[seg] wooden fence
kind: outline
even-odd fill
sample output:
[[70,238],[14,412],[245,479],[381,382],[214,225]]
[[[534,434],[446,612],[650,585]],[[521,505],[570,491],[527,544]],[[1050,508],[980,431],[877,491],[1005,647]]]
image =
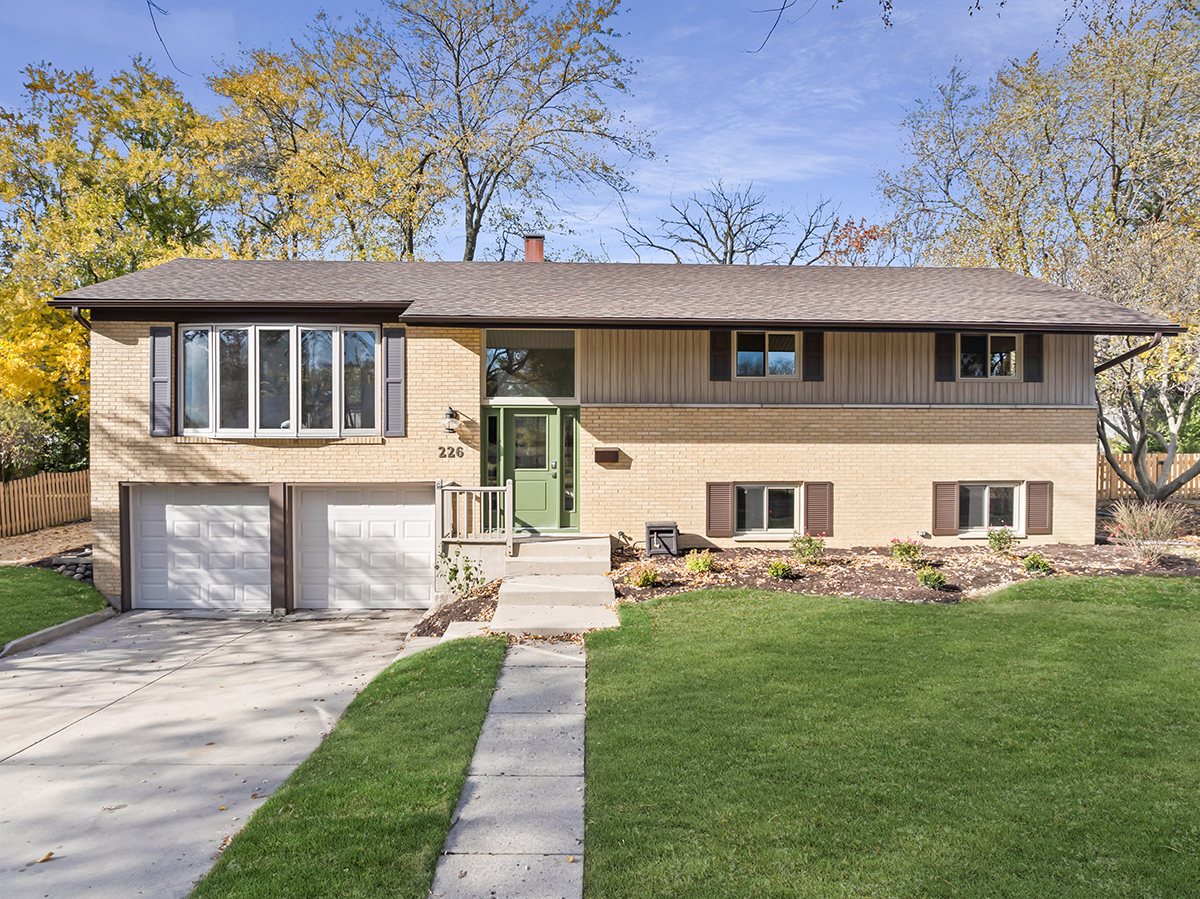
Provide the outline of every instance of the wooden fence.
[[89,519],[91,514],[90,473],[87,469],[66,473],[42,473],[0,485],[0,538],[27,533],[48,527]]
[[[1098,460],[1097,496],[1101,500],[1113,500],[1136,497],[1132,488],[1117,476],[1102,454]],[[1170,474],[1170,479],[1177,476],[1200,460],[1200,454],[1180,454],[1176,455]],[[1170,499],[1200,499],[1200,477],[1196,477],[1172,495]],[[1166,455],[1151,453],[1147,455],[1147,467],[1153,477],[1161,471]],[[1113,454],[1121,468],[1129,474],[1133,474],[1132,454]]]

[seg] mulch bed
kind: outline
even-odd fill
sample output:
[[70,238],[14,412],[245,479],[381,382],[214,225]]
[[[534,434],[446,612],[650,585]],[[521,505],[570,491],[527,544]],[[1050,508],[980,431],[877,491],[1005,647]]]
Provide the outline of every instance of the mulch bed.
[[[1200,576],[1200,559],[1186,555],[1167,554],[1155,567],[1142,564],[1121,547],[1104,545],[1090,546],[1054,545],[1018,549],[1014,554],[998,555],[985,548],[923,548],[923,562],[941,571],[948,584],[942,591],[918,586],[914,567],[891,558],[886,549],[875,547],[829,550],[820,564],[802,565],[789,551],[742,548],[714,551],[714,569],[700,574],[687,569],[683,557],[656,557],[651,561],[662,579],[655,587],[639,588],[625,582],[626,576],[637,566],[648,562],[639,550],[617,549],[613,561],[617,594],[621,601],[637,601],[711,587],[742,587],[808,594],[845,596],[913,602],[956,602],[986,593],[1010,583],[1038,577],[1064,575],[1114,576],[1119,575]],[[1030,574],[1023,569],[1023,556],[1036,549],[1053,567],[1052,575]],[[793,567],[794,575],[791,579],[774,578],[767,573],[771,562],[783,560]]]
[[500,581],[493,581],[462,597],[446,604],[432,614],[422,619],[411,633],[413,637],[442,637],[450,623],[459,621],[480,622],[491,621],[496,608]]

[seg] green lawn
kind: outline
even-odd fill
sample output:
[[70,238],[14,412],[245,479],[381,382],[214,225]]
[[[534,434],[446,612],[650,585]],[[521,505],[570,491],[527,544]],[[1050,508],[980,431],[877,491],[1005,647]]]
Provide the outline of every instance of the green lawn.
[[286,899],[364,899],[368,897],[422,899],[426,897],[505,654],[503,637],[454,641],[401,660],[379,675],[350,705],[327,739],[250,819],[209,874],[194,890],[191,897]]
[[1007,898],[1200,897],[1200,586],[1194,579],[1039,579],[985,599],[957,605],[917,605],[733,590],[703,591],[622,609],[622,629],[589,635],[585,883],[588,897],[1003,897]]
[[101,610],[108,604],[103,596],[91,586],[79,582],[48,569],[11,566],[0,567],[0,647],[12,640],[54,625]]

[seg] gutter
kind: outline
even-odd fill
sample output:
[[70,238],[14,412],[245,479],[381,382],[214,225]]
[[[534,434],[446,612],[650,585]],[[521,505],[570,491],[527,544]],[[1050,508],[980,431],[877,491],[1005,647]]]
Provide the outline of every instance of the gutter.
[[83,318],[80,306],[71,306],[71,317],[90,332],[92,329],[89,320]]
[[1159,346],[1163,338],[1163,332],[1160,331],[1155,333],[1153,337],[1150,341],[1104,363],[1094,368],[1094,374],[1098,374],[1121,363],[1151,350]]

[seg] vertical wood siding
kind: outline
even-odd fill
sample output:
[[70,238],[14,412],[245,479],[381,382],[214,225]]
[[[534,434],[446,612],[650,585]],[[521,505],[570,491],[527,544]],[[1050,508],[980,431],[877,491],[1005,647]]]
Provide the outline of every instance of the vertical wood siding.
[[825,379],[820,382],[757,380],[709,381],[709,331],[582,330],[580,341],[580,390],[582,403],[655,404],[851,404],[1089,405],[1093,403],[1092,339],[1085,335],[1045,335],[1045,379],[1039,383],[1008,381],[935,382],[933,333],[882,333],[830,332],[826,334]]

